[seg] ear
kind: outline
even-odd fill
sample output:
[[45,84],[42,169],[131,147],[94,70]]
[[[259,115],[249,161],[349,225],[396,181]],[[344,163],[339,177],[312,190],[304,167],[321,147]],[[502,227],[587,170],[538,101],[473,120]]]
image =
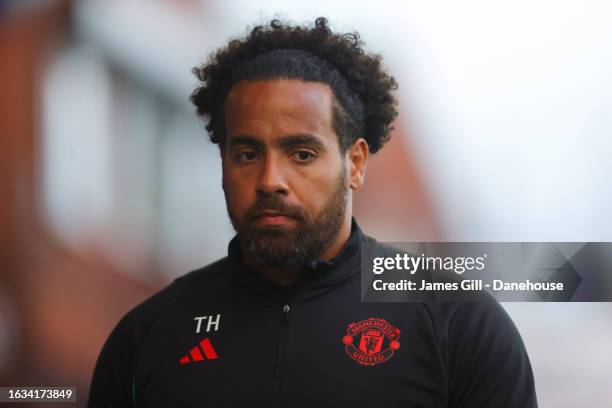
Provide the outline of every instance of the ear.
[[346,153],[348,161],[350,189],[356,190],[363,186],[367,161],[369,153],[369,146],[364,138],[359,138],[349,147]]

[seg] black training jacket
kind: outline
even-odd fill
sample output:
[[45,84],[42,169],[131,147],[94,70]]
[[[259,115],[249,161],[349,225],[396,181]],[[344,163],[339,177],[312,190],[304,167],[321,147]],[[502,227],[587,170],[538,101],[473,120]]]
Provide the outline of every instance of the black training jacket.
[[436,303],[432,302],[388,303],[361,303],[360,298],[360,249],[366,243],[382,253],[390,250],[364,234],[353,220],[351,236],[342,253],[332,261],[317,261],[305,267],[294,286],[288,290],[271,284],[244,264],[238,239],[230,241],[227,257],[183,276],[132,310],[119,322],[104,345],[95,369],[89,397],[88,407],[345,407],[528,408],[537,407],[533,376],[528,357],[520,336],[510,318],[497,302]]

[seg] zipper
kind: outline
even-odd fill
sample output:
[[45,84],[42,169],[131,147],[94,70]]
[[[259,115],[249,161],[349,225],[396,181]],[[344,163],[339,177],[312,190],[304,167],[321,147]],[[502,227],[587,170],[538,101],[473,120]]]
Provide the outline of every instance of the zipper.
[[282,306],[282,312],[280,326],[280,336],[275,369],[274,370],[274,384],[279,387],[281,386],[282,368],[285,366],[286,354],[287,356],[288,342],[289,314],[291,309],[288,303]]
[[288,294],[284,297],[281,310],[280,329],[280,335],[276,363],[274,370],[274,385],[278,387],[282,394],[282,378],[285,374],[284,370],[286,366],[286,362],[287,358],[289,337],[288,338],[290,313],[291,309],[290,304],[295,298],[302,285],[301,284],[304,273],[302,268]]

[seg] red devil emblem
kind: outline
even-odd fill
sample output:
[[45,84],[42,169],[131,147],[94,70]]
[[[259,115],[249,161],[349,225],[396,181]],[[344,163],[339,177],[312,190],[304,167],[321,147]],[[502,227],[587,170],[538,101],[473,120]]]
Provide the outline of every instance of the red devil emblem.
[[[400,334],[400,330],[391,325],[383,319],[377,318],[369,318],[359,322],[349,324],[346,334],[342,340],[345,345],[345,351],[350,357],[361,365],[372,366],[386,361],[393,356],[394,352],[398,350],[400,346],[399,340]],[[358,341],[354,340],[359,336]]]

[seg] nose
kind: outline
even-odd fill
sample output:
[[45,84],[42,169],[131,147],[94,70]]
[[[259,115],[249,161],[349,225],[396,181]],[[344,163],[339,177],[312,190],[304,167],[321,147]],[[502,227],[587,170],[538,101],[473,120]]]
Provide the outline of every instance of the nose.
[[265,160],[262,167],[257,186],[257,192],[261,194],[273,194],[277,193],[286,195],[288,192],[288,185],[284,173],[282,164],[278,158],[274,157],[274,155],[268,155]]

